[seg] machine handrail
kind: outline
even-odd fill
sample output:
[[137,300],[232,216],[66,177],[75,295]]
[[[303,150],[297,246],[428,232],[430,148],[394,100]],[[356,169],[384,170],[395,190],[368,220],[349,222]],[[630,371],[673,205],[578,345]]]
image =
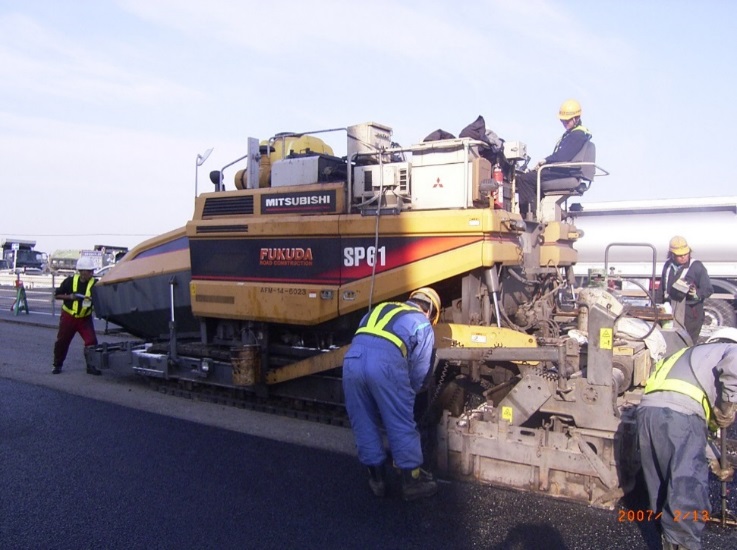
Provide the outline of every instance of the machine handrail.
[[[595,163],[590,161],[570,161],[568,162],[559,162],[540,165],[537,169],[536,194],[536,215],[538,220],[540,220],[541,213],[540,209],[541,195],[541,171],[547,168],[567,167],[594,166],[595,172],[591,179],[586,178],[582,176],[577,178],[591,182],[597,176],[601,177],[610,175],[610,173]],[[576,176],[569,176],[575,178]]]

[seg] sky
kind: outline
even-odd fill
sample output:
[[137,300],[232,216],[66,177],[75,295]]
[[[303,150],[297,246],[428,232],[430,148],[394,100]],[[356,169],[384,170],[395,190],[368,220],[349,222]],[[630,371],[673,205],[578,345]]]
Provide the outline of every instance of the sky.
[[[411,146],[439,127],[456,135],[480,114],[501,138],[525,142],[533,162],[551,153],[563,130],[556,114],[562,101],[575,97],[583,106],[583,120],[597,145],[597,163],[611,173],[597,180],[581,202],[735,195],[729,166],[737,148],[737,31],[737,3],[730,0],[524,0],[371,0],[282,0],[278,2],[210,0],[0,0],[0,238],[35,240],[40,251],[101,245],[130,246],[183,225],[192,217],[195,193],[213,190],[207,174],[246,154],[247,137],[266,139],[282,131],[300,132],[343,127],[372,120],[393,128],[393,141]],[[345,154],[345,134],[324,134],[337,153]],[[212,155],[197,169],[197,156],[212,148]],[[236,168],[225,174],[228,189]]]

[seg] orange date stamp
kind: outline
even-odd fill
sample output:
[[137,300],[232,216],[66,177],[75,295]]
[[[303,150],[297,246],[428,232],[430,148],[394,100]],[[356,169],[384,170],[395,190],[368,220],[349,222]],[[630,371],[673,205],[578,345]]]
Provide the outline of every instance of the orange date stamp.
[[[662,513],[647,509],[641,509],[637,510],[618,510],[618,522],[638,522],[655,521],[661,519]],[[673,520],[675,523],[688,521],[693,522],[710,522],[710,514],[708,510],[681,510],[675,509],[673,516]]]

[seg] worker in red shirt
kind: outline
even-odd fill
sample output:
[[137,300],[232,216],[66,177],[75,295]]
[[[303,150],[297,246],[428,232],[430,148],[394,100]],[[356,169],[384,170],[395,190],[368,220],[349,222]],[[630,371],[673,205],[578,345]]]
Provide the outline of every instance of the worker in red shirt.
[[[86,346],[97,346],[97,340],[92,317],[93,309],[91,298],[91,291],[97,279],[93,278],[94,264],[90,256],[82,256],[77,262],[76,266],[78,273],[65,279],[55,291],[55,298],[63,301],[62,309],[57,337],[54,347],[53,367],[52,374],[60,374],[72,340],[77,333],[81,336]],[[87,374],[100,375],[101,371],[93,366],[87,366]]]

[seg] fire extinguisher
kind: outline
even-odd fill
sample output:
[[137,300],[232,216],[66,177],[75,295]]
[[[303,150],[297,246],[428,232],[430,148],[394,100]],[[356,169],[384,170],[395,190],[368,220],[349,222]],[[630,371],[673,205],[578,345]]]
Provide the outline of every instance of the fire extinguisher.
[[503,201],[503,173],[501,168],[498,163],[494,165],[492,172],[492,177],[493,181],[497,184],[497,189],[493,193],[494,209],[503,209],[504,206]]

